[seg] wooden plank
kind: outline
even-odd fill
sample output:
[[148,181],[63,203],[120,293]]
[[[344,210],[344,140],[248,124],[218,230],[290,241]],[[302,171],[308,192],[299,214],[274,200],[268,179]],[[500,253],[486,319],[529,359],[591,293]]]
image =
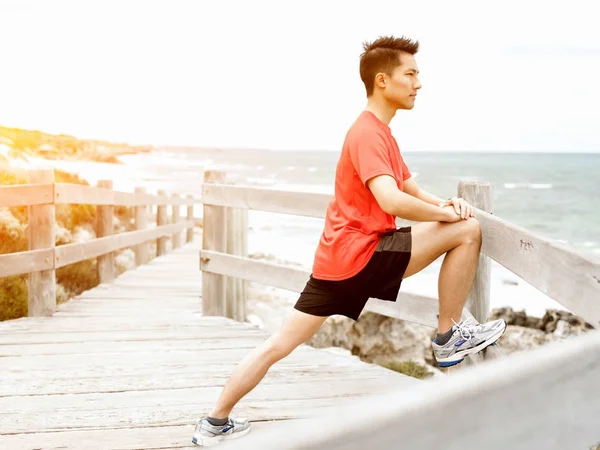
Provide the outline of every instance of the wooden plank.
[[[239,278],[294,292],[302,292],[309,277],[310,273],[302,269],[261,261],[205,250],[201,250],[200,254],[202,270],[206,273],[216,273]],[[370,298],[366,306],[365,310],[404,320],[429,326],[437,329],[438,299],[407,292],[400,291],[397,300],[393,302]]]
[[[491,258],[480,252],[477,270],[473,284],[466,301],[465,306],[473,315],[478,322],[483,323],[487,321],[490,313],[491,262]],[[458,188],[458,197],[463,198],[473,206],[489,213],[493,215],[493,190],[491,184],[480,182],[464,182],[460,181]]]
[[[114,228],[113,224],[114,216],[114,207],[111,205],[105,205],[99,204],[97,207],[97,214],[96,235],[101,243],[107,241],[101,241],[102,237],[107,237],[114,234]],[[116,270],[114,262],[114,254],[112,250],[106,250],[97,256],[97,266],[98,278],[100,283],[110,283],[116,278]],[[112,193],[113,184],[112,180],[102,180],[98,181],[98,188],[105,188]]]
[[[148,225],[148,205],[140,205],[135,207],[135,227],[137,231],[147,229]],[[136,267],[147,263],[149,258],[149,250],[147,241],[139,244],[134,247],[135,257],[135,261]],[[135,187],[135,194],[145,194],[147,189],[143,187]]]
[[238,349],[251,349],[257,346],[265,340],[264,336],[258,334],[252,338],[248,337],[241,339],[236,339],[237,335],[231,334],[224,343],[222,338],[205,339],[201,341],[194,337],[189,337],[185,339],[163,337],[159,334],[158,338],[145,340],[136,340],[131,338],[121,341],[85,341],[81,340],[73,342],[53,343],[29,343],[25,341],[12,345],[4,344],[0,346],[0,357],[15,356],[25,356],[67,354],[76,355],[128,353],[143,353],[155,351],[159,353],[171,350],[187,351],[222,350],[231,348]]
[[[99,366],[119,372],[125,366],[146,367],[159,366],[163,364],[230,364],[237,363],[249,353],[246,348],[230,348],[228,349],[207,349],[202,352],[200,361],[195,358],[187,362],[194,353],[187,350],[172,349],[168,351],[139,353],[135,359],[127,352],[123,353],[117,352],[110,353],[82,355],[58,354],[48,354],[41,357],[35,355],[5,356],[0,361],[0,367],[3,373],[9,374],[29,370],[35,370],[40,373],[49,371],[53,372],[68,367],[72,369],[82,368],[98,370]],[[321,362],[331,365],[338,363],[343,365],[357,362],[345,356],[330,355],[324,356],[317,349],[300,347],[294,350],[293,354],[286,359],[286,363],[301,362],[303,357],[310,357],[315,365]],[[336,357],[342,358],[342,361],[336,361]]]
[[332,198],[330,194],[285,191],[252,187],[220,184],[205,184],[203,186],[202,200],[205,205],[224,206],[303,216],[324,218],[328,205]]
[[[28,374],[13,374],[3,378],[3,382],[0,386],[0,397],[11,397],[31,395],[81,394],[120,392],[130,391],[135,392],[155,390],[185,389],[215,386],[224,386],[235,367],[235,363],[228,366],[219,366],[217,370],[203,366],[177,366],[162,368],[160,374],[150,368],[142,372],[113,375],[109,377],[88,373],[86,377],[79,373],[77,378],[65,371],[52,373],[52,379],[42,380]],[[261,385],[281,384],[289,381],[289,374],[293,371],[294,380],[308,383],[328,379],[344,379],[350,376],[355,381],[362,381],[366,385],[377,381],[383,375],[378,371],[366,369],[357,371],[355,366],[322,367],[314,368],[307,363],[305,367],[275,366],[269,372],[267,377],[261,381]]]
[[233,348],[237,346],[252,346],[262,342],[267,338],[262,330],[255,329],[233,330],[226,328],[221,329],[216,333],[212,333],[213,327],[203,327],[198,329],[190,327],[183,328],[174,326],[170,327],[135,330],[110,330],[98,332],[88,332],[84,331],[68,332],[60,330],[55,333],[17,333],[0,335],[0,356],[12,356],[46,354],[70,354],[79,353],[84,350],[90,353],[113,351],[126,352],[133,348],[145,349],[147,345],[157,345],[157,351],[162,344],[167,348],[179,345],[186,349],[192,346],[209,349],[224,348]]
[[[168,224],[167,208],[165,204],[159,204],[157,207],[157,229]],[[168,236],[162,236],[157,239],[157,257],[164,256],[167,252],[167,248]],[[166,197],[166,190],[158,190],[158,197]]]
[[110,186],[91,186],[63,183],[57,183],[55,190],[55,203],[60,204],[84,204],[110,206],[134,206],[147,204],[152,201],[152,196],[147,194],[128,193],[115,191]]
[[182,205],[187,205],[198,204],[202,203],[200,198],[194,197],[182,197],[174,198],[170,196],[163,190],[158,190],[158,194],[152,203],[160,206],[175,205],[173,204]]
[[65,183],[56,183],[53,193],[54,200],[56,204],[87,204],[96,205],[121,206],[168,205],[176,204],[187,205],[192,205],[199,202],[201,201],[193,197],[189,197],[182,199],[177,198],[175,199],[170,198],[166,195],[154,195],[141,192],[130,193],[117,191],[107,188]]
[[[220,252],[226,252],[227,247],[227,217],[226,208],[219,206],[208,204],[205,201],[203,211],[203,219],[202,248],[208,250]],[[213,315],[226,316],[226,278],[213,272],[203,273],[202,306],[204,315],[209,316]],[[209,170],[204,173],[204,186],[215,183],[224,183],[226,179],[225,172],[214,170]],[[204,270],[201,264],[200,269]]]
[[288,290],[294,292],[301,292],[309,278],[310,272],[296,268],[234,255],[230,255],[223,252],[210,250],[204,247],[200,252],[200,265],[204,279],[209,274],[219,274],[243,279],[274,287]]
[[[3,382],[0,386],[0,397],[16,397],[32,395],[79,394],[130,391],[136,392],[160,389],[196,388],[210,386],[224,386],[235,369],[239,364],[240,360],[211,363],[205,363],[192,365],[189,361],[198,361],[193,358],[165,361],[161,354],[155,365],[148,363],[144,364],[124,365],[109,364],[109,367],[98,365],[83,365],[71,367],[43,368],[39,373],[34,370],[11,371],[3,375]],[[260,385],[283,383],[290,379],[290,374],[298,380],[309,381],[328,378],[363,380],[365,385],[376,383],[378,379],[392,375],[356,365],[328,364],[326,360],[312,364],[310,360],[303,359],[298,361],[285,360],[271,368],[265,378],[261,381]],[[137,376],[138,384],[134,383]],[[129,359],[135,359],[132,354]]]
[[47,271],[54,268],[54,249],[39,249],[8,254],[0,255],[0,278],[23,274],[27,274],[32,272]]
[[[223,373],[230,375],[242,358],[229,358],[225,360],[216,360],[200,361],[196,358],[190,358],[190,352],[173,357],[170,353],[160,353],[153,361],[150,356],[141,360],[130,356],[114,360],[116,356],[104,355],[105,365],[98,358],[88,359],[87,364],[72,364],[59,366],[53,365],[44,366],[30,370],[29,366],[24,367],[18,365],[19,359],[13,358],[15,366],[3,372],[3,379],[8,383],[19,383],[23,380],[32,380],[43,381],[41,377],[59,379],[71,377],[72,380],[94,377],[115,377],[140,375],[148,372],[163,373],[167,374],[172,372],[197,370],[199,374],[206,370],[213,375]],[[318,373],[324,370],[329,370],[333,367],[347,367],[349,371],[363,370],[364,366],[351,365],[350,358],[345,358],[349,361],[330,360],[326,358],[319,358],[311,360],[307,358],[293,359],[286,358],[273,367],[273,371],[312,371]],[[4,385],[7,390],[9,385]],[[246,355],[250,352],[246,351]]]
[[[179,194],[173,194],[172,197],[173,203],[172,207],[171,223],[178,223],[180,220],[180,205],[177,203],[180,198]],[[172,236],[172,248],[175,249],[181,247],[181,231],[176,231]]]
[[[294,441],[294,448],[355,450],[374,449],[398,449],[398,436],[402,437],[402,448],[443,448],[449,450],[473,448],[526,450],[534,448],[553,449],[588,448],[598,442],[598,419],[600,415],[600,386],[598,379],[600,372],[600,332],[591,332],[559,343],[552,343],[528,352],[512,355],[502,361],[490,361],[474,370],[461,371],[452,376],[424,383],[409,390],[388,392],[385,396],[375,396],[355,403],[347,408],[337,408],[330,413],[313,418],[301,428],[292,424],[273,433],[267,433],[259,439],[244,438],[245,448],[277,449],[284,448]],[[448,411],[453,411],[453,420],[448,420]]]
[[[197,386],[175,389],[170,388],[146,390],[99,392],[79,394],[56,394],[31,396],[25,405],[21,396],[0,397],[0,429],[4,428],[2,423],[7,415],[19,415],[27,413],[34,416],[44,414],[61,416],[63,412],[84,411],[91,408],[100,415],[104,411],[122,407],[157,408],[157,405],[170,406],[193,404],[194,399],[205,399],[209,401],[217,397],[222,388],[222,383],[216,382],[211,385],[197,387]],[[368,395],[374,392],[381,393],[388,389],[395,389],[418,385],[408,377],[390,372],[390,376],[384,376],[353,379],[350,369],[344,374],[344,382],[340,387],[340,380],[332,376],[326,377],[324,373],[320,379],[296,379],[292,371],[287,372],[288,379],[281,378],[276,382],[260,384],[247,396],[247,401],[265,402],[271,399],[275,401],[304,401],[312,399],[319,400]]]
[[[183,425],[165,426],[147,426],[115,428],[105,428],[85,430],[74,430],[64,429],[52,432],[26,432],[9,435],[0,435],[0,448],[7,449],[50,449],[83,448],[90,450],[105,450],[109,448],[113,450],[148,450],[174,448],[178,449],[187,447],[191,449],[191,437],[193,433],[195,422],[191,419]],[[264,430],[265,425],[261,422],[258,427],[259,432]]]
[[[9,449],[43,449],[81,448],[81,443],[85,443],[85,449],[90,450],[132,450],[177,449],[184,448],[195,449],[199,448],[191,443],[191,437],[193,433],[195,424],[195,418],[189,418],[185,424],[170,426],[148,426],[113,428],[105,428],[94,430],[62,430],[54,432],[32,433],[22,433],[6,436],[0,436],[0,448]],[[253,423],[251,433],[255,435],[259,435],[269,429],[274,429],[286,421],[263,421]],[[230,441],[221,443],[219,448],[226,450]],[[235,439],[231,443],[236,444]]]
[[[178,332],[186,333],[189,328],[198,328],[209,327],[215,329],[232,329],[236,332],[255,327],[247,323],[240,323],[241,328],[232,328],[223,321],[207,321],[208,317],[199,317],[191,312],[183,310],[175,320],[171,319],[167,321],[161,317],[144,318],[139,320],[134,320],[130,317],[112,317],[94,321],[90,320],[85,322],[67,315],[57,314],[52,317],[52,321],[45,317],[35,318],[24,318],[0,322],[0,332],[1,336],[23,333],[30,335],[49,333],[66,333],[95,332],[110,331],[116,334],[133,330],[149,330],[176,327]],[[210,318],[225,319],[216,315]]]
[[[227,208],[227,253],[239,256],[247,256],[247,236],[248,228],[246,219],[248,210],[244,210],[236,208]],[[226,316],[239,321],[244,321],[246,316],[245,299],[246,281],[239,278],[231,277],[227,277],[226,300]]]
[[26,184],[18,185],[0,186],[0,207],[6,207],[27,206],[52,204],[54,196],[54,183],[36,183],[34,184]]
[[482,225],[483,233],[482,252],[490,257],[535,287],[596,327],[600,326],[600,260],[590,258],[552,241],[539,237],[520,227],[483,211],[477,211],[476,217]]
[[[30,272],[27,279],[28,293],[28,317],[43,316],[51,316],[56,311],[56,279],[54,266],[46,270]],[[48,250],[52,252],[55,246],[55,207],[53,204],[28,206],[28,240],[29,250]],[[40,183],[45,184],[54,183],[54,169],[49,169],[29,170],[29,181],[33,183]]]
[[[208,397],[194,397],[195,392],[187,392],[187,401],[183,402],[170,401],[170,397],[154,397],[143,394],[150,405],[135,403],[131,405],[121,404],[94,410],[92,403],[85,409],[81,408],[49,407],[38,412],[31,409],[13,411],[0,414],[0,427],[4,434],[24,433],[33,430],[39,432],[113,429],[118,428],[135,428],[147,426],[166,426],[187,425],[201,414],[207,414],[213,406],[214,401],[220,389],[214,389],[205,393]],[[235,416],[248,417],[255,421],[309,418],[337,407],[347,407],[371,395],[367,393],[357,394],[350,396],[308,397],[304,399],[278,399],[265,393],[259,398],[250,395],[233,410]],[[383,383],[380,392],[391,387]],[[288,391],[294,391],[293,387],[286,385]],[[355,385],[347,382],[349,390]],[[94,403],[104,402],[104,398]],[[377,386],[376,382],[370,385]]]
[[[187,205],[187,219],[188,223],[194,223],[194,225],[190,226],[187,228],[186,237],[186,243],[189,243],[193,241],[194,235],[194,228],[195,224],[194,213],[194,208],[193,203]],[[192,202],[193,202],[193,196],[191,195],[187,195],[186,198]]]
[[188,225],[188,221],[142,230],[127,232],[77,243],[63,245],[56,248],[56,268],[62,267],[77,262],[88,259],[124,248],[130,247],[159,237],[171,235],[175,231],[184,229]]

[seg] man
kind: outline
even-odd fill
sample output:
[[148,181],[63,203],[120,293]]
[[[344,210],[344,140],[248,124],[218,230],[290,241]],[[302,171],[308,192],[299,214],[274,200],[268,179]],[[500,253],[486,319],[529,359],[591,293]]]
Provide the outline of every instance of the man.
[[[421,85],[414,56],[418,50],[418,42],[392,36],[380,38],[371,43],[366,43],[360,61],[360,76],[365,85],[368,100],[365,110],[360,114],[347,133],[336,171],[335,194],[327,209],[324,229],[316,251],[312,273],[290,316],[282,328],[249,354],[236,368],[208,417],[201,419],[196,426],[193,442],[200,445],[216,445],[220,440],[244,435],[251,429],[248,420],[236,420],[229,417],[232,408],[263,379],[270,367],[312,337],[329,315],[340,314],[357,320],[369,297],[392,301],[396,300],[402,280],[422,270],[445,253],[439,277],[439,312],[438,333],[432,345],[439,366],[446,367],[460,363],[468,353],[475,353],[496,342],[506,329],[506,323],[502,320],[480,324],[473,320],[461,321],[461,314],[476,271],[481,243],[481,231],[471,206],[464,199],[456,198],[446,201],[422,190],[412,178],[388,125],[398,109],[413,109]],[[421,222],[409,227],[396,229],[395,217]]]

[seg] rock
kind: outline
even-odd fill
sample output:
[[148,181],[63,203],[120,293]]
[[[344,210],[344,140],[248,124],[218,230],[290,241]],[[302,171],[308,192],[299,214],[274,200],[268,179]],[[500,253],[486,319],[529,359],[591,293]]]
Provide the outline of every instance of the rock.
[[73,241],[73,236],[71,232],[71,231],[58,225],[55,228],[55,245],[57,246],[72,243]]
[[[593,328],[590,324],[585,322],[582,318],[567,311],[553,310],[548,310],[542,318],[530,317],[523,311],[514,311],[508,308],[499,308],[492,311],[491,319],[503,318],[509,325],[531,328],[547,332],[548,333],[554,333],[559,327],[558,335],[564,337],[572,335],[578,335]],[[560,322],[564,322],[564,324],[559,325]]]
[[513,325],[523,327],[533,328],[537,329],[541,329],[542,325],[542,319],[528,316],[524,311],[515,311],[511,307],[499,308],[493,310],[489,320],[493,320],[501,318],[505,320],[508,325]]
[[509,325],[504,335],[498,340],[497,345],[503,353],[508,354],[535,348],[550,342],[554,342],[560,339],[560,337],[556,335],[547,333],[541,330],[515,325]]
[[345,348],[364,361],[380,364],[391,360],[398,361],[412,361],[424,364],[429,364],[433,363],[431,344],[435,330],[428,327],[403,321],[369,312],[364,312],[356,322],[343,316],[333,316],[327,319],[321,328],[307,344],[319,348],[334,346]]
[[91,224],[87,224],[85,225],[80,225],[76,226],[73,232],[73,242],[84,242],[96,238],[95,232]]
[[135,268],[135,254],[133,250],[128,248],[118,253],[117,254],[114,260],[115,265],[118,274],[121,274],[128,270]]

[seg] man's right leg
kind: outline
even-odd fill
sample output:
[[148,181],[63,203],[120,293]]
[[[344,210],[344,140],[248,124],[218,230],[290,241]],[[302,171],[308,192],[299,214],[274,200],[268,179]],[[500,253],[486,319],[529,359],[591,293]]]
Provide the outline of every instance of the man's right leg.
[[502,319],[481,324],[474,322],[461,322],[462,311],[476,273],[481,243],[481,231],[478,221],[472,217],[468,219],[452,223],[433,222],[413,225],[411,234],[412,238],[411,258],[404,275],[406,278],[420,271],[442,255],[446,254],[440,272],[438,284],[439,306],[438,335],[433,344],[435,356],[441,366],[449,366],[460,362],[468,353],[475,353],[496,341],[505,332],[506,324]]
[[293,309],[287,320],[279,331],[275,333],[244,358],[235,369],[220,395],[214,408],[210,414],[210,418],[227,418],[234,406],[262,380],[271,366],[288,355],[296,348],[310,339],[319,329],[328,317],[315,316]]
[[412,237],[411,258],[405,273],[404,278],[418,273],[442,255],[446,253],[440,272],[438,286],[439,305],[440,309],[438,328],[440,333],[448,331],[454,323],[460,321],[463,307],[471,287],[476,272],[481,241],[481,231],[478,221],[472,218],[452,223],[436,222],[421,223],[413,225],[411,233]]

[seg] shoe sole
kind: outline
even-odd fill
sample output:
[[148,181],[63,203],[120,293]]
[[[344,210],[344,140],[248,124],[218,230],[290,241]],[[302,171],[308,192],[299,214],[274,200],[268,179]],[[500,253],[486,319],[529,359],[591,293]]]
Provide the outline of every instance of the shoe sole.
[[193,436],[192,439],[192,443],[199,446],[210,447],[218,445],[221,441],[226,440],[231,440],[236,439],[245,435],[248,434],[251,428],[251,424],[248,428],[240,432],[237,432],[229,435],[221,436],[216,436],[212,438],[200,436],[199,437]]
[[489,346],[494,345],[505,332],[507,328],[507,324],[505,320],[503,329],[496,335],[474,347],[463,352],[461,352],[461,359],[455,360],[449,359],[451,360],[446,361],[443,359],[438,361],[438,365],[443,368],[451,367],[458,364],[462,362],[467,355],[477,353],[481,351]]

